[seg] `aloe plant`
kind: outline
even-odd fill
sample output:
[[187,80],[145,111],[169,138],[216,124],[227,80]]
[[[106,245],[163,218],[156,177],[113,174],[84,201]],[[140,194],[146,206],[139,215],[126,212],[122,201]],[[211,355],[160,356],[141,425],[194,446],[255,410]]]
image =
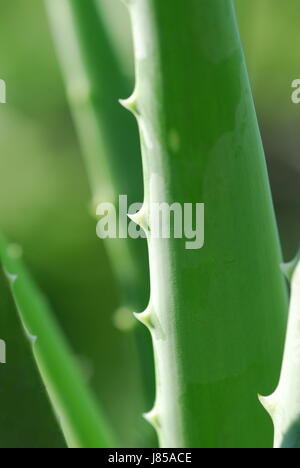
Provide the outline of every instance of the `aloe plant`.
[[32,355],[29,341],[27,340],[20,324],[20,320],[8,288],[8,284],[1,265],[0,272],[0,322],[1,336],[6,344],[6,364],[0,364],[1,389],[0,394],[0,448],[50,448],[54,447],[61,448],[66,447],[63,435],[57,423],[46,394],[41,383]]
[[[80,0],[47,0],[46,4],[49,15],[51,28],[62,66],[68,96],[84,155],[93,198],[91,208],[94,216],[99,202],[111,202],[117,204],[119,195],[127,194],[129,204],[142,201],[142,173],[137,131],[133,120],[127,118],[126,114],[118,104],[118,97],[130,89],[130,82],[123,70],[108,34],[96,0],[91,0],[88,5]],[[146,304],[148,291],[148,276],[146,247],[143,242],[122,239],[114,240],[106,239],[105,243],[120,285],[122,305],[131,311]]]
[[[69,448],[95,448],[115,446],[116,442],[112,433],[93,396],[86,386],[72,355],[51,313],[45,300],[36,287],[25,269],[19,256],[19,249],[6,243],[4,239],[0,237],[0,256],[3,269],[9,281],[18,311],[20,323],[30,344],[34,358],[67,443]],[[34,385],[37,386],[36,375],[23,342],[19,339],[20,344],[16,353],[19,362],[26,362],[26,379],[31,379],[29,388],[25,390],[25,397],[28,398],[27,392],[32,392],[32,400],[31,413],[37,402],[43,411],[45,405],[42,388],[35,389]],[[18,384],[14,387],[15,401],[22,400],[24,396]],[[51,413],[48,409],[44,416],[43,425],[51,417]],[[20,379],[21,375],[16,375],[14,368],[13,379]],[[6,375],[5,381],[9,389],[9,380]],[[56,444],[59,444],[60,437],[56,436]],[[14,320],[14,324],[18,330],[18,326]],[[54,417],[52,425],[55,429]],[[17,444],[17,436],[13,442]],[[2,410],[2,415],[7,413]],[[20,354],[24,352],[24,357]],[[24,423],[28,425],[28,420]],[[14,444],[11,448],[16,448]]]
[[[153,408],[145,416],[157,432],[161,447],[200,448],[273,448],[274,429],[272,421],[257,396],[273,394],[280,372],[287,318],[287,288],[280,266],[282,260],[263,150],[232,0],[188,0],[126,0],[131,18],[134,43],[136,83],[132,97],[120,102],[136,117],[141,137],[144,189],[144,207],[132,218],[147,234],[150,266],[150,299],[146,311],[134,314],[150,331],[154,347],[156,376],[156,397]],[[87,3],[80,0],[49,0],[47,3],[64,71],[66,84],[87,162],[94,196],[94,209],[100,201],[115,202],[118,193],[128,193],[131,201],[140,201],[142,183],[136,138],[131,117],[118,108],[116,96],[126,91],[127,83],[112,48],[94,0]],[[26,371],[35,384],[33,394],[25,396],[30,403],[37,393],[42,416],[53,431],[50,444],[64,446],[63,435],[69,447],[113,447],[119,443],[109,422],[82,378],[72,354],[48,307],[13,248],[0,238],[0,257],[17,306],[19,320],[29,341],[31,351],[57,418],[56,423],[44,393],[40,391],[37,372],[27,348],[26,353]],[[293,360],[298,343],[299,265],[293,275],[290,320],[280,383],[274,397],[259,397],[272,416],[275,428],[275,447],[297,446],[299,437],[298,360]],[[172,204],[205,203],[205,242],[202,248],[187,249],[186,239],[153,237],[153,220],[150,215],[152,206],[157,203]],[[133,243],[113,240],[107,244],[123,293],[124,304],[131,308],[142,305],[146,296],[147,259]],[[123,148],[134,157],[122,158]],[[141,351],[148,346],[141,334]],[[19,335],[22,353],[26,347]]]
[[279,266],[281,257],[262,147],[232,2],[193,0],[184,3],[178,0],[127,0],[132,22],[135,48],[136,84],[134,94],[124,105],[136,115],[140,129],[143,154],[145,198],[139,221],[142,226],[149,224],[147,215],[150,204],[155,202],[206,203],[206,245],[201,251],[188,251],[180,239],[149,239],[149,251],[151,278],[151,296],[149,308],[139,317],[151,330],[156,355],[157,394],[154,408],[147,416],[156,429],[163,447],[272,447],[272,426],[266,413],[260,407],[256,394],[264,389],[273,389],[276,384],[283,344],[286,316],[286,290]]
[[[62,66],[68,97],[84,155],[93,197],[92,208],[94,215],[99,202],[112,202],[117,205],[119,195],[127,194],[129,204],[142,201],[143,190],[141,161],[138,140],[138,133],[133,119],[129,119],[124,110],[118,105],[118,96],[130,89],[130,83],[124,72],[106,29],[97,0],[91,0],[88,5],[80,0],[47,0],[46,4],[52,31]],[[135,240],[128,239],[105,239],[105,245],[109,254],[114,271],[120,287],[120,306],[115,315],[115,323],[121,328],[132,327],[135,322],[132,318],[132,312],[146,306],[149,290],[149,272],[146,245],[144,239]],[[153,364],[151,344],[144,332],[139,329],[136,333],[136,339],[141,365],[146,402],[153,398]]]

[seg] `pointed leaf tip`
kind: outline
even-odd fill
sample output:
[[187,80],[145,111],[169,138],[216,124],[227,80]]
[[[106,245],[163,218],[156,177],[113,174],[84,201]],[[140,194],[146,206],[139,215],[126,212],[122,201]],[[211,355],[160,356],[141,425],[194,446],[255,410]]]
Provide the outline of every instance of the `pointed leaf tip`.
[[282,263],[281,265],[281,269],[286,278],[290,281],[292,280],[295,270],[300,260],[300,250],[299,250],[295,258],[291,261],[286,263]]

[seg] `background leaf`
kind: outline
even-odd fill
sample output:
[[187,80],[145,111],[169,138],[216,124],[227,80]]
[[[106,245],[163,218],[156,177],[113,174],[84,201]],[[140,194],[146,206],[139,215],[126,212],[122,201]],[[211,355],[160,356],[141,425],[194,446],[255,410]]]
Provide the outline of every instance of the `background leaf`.
[[0,331],[1,339],[5,340],[7,348],[7,363],[0,365],[0,448],[65,448],[65,441],[54,415],[44,387],[42,383],[35,364],[29,342],[20,324],[19,318],[2,268],[0,268]]
[[116,443],[105,420],[92,396],[85,385],[70,351],[43,297],[36,288],[21,262],[18,247],[10,246],[0,237],[0,252],[4,269],[9,280],[25,333],[31,345],[36,362],[56,414],[69,446],[73,448],[95,448],[111,446]]

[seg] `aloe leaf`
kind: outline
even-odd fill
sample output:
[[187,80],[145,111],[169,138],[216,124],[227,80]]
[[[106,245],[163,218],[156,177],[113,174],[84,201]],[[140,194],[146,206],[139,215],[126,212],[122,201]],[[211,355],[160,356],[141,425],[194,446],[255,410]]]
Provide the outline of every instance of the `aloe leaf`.
[[[128,195],[128,205],[142,201],[143,193],[143,179],[138,134],[134,119],[128,119],[128,114],[119,106],[118,97],[129,92],[131,84],[124,72],[103,21],[102,5],[96,0],[85,2],[81,0],[46,0],[50,23],[61,64],[68,97],[85,159],[93,195],[93,209],[95,213],[98,202],[112,202],[118,208],[118,195]],[[132,313],[146,306],[149,295],[149,270],[146,243],[144,239],[105,239],[104,241],[120,291],[120,307],[115,316],[115,322],[119,328],[132,327],[136,323],[132,318]],[[135,335],[141,366],[142,382],[146,400],[151,402],[154,393],[152,347],[148,337],[143,330],[138,329]],[[143,431],[148,432],[142,421]]]
[[[110,427],[96,403],[93,396],[85,385],[72,355],[52,315],[44,298],[37,289],[22,263],[15,249],[8,245],[3,238],[0,238],[0,255],[3,267],[10,284],[13,295],[25,333],[29,341],[39,371],[69,448],[96,448],[113,446],[115,442]],[[31,409],[34,418],[34,405]],[[31,377],[26,375],[25,379]]]
[[271,415],[275,429],[274,448],[300,448],[300,432],[299,428],[300,416],[300,342],[299,338],[300,322],[300,265],[299,261],[300,255],[298,255],[296,259],[287,265],[291,284],[291,295],[288,325],[285,348],[280,380],[277,388],[273,394],[267,397],[261,397],[260,399],[263,405]]
[[[84,1],[78,0],[46,0],[50,23],[61,64],[68,97],[85,159],[93,196],[92,208],[94,213],[99,202],[110,202],[118,206],[118,195],[128,195],[128,204],[141,202],[143,193],[142,172],[137,130],[133,119],[129,119],[118,103],[119,96],[130,91],[130,81],[124,72],[106,29],[101,14],[101,5],[97,6],[97,0]],[[148,294],[148,277],[147,250],[144,240],[118,239],[106,239],[105,242],[121,291],[122,306],[132,310],[145,306]]]
[[65,443],[63,435],[56,420],[46,393],[40,379],[32,354],[29,343],[24,334],[19,319],[3,270],[0,265],[0,335],[5,344],[6,358],[6,364],[0,364],[0,448],[65,448]]
[[280,448],[300,448],[300,418],[298,418],[295,423],[293,423],[291,427],[288,430],[286,434],[285,434],[281,445]]
[[137,116],[142,142],[145,194],[144,206],[136,220],[143,226],[149,225],[149,211],[153,203],[205,203],[205,244],[201,250],[186,250],[185,239],[157,239],[148,237],[151,277],[151,299],[148,309],[139,317],[150,329],[154,344],[157,380],[157,393],[154,409],[146,416],[157,430],[162,447],[245,448],[272,447],[273,428],[269,417],[258,402],[257,393],[275,388],[280,369],[287,315],[287,294],[285,282],[280,270],[281,254],[262,145],[232,1],[207,0],[127,0],[132,22],[135,49],[136,85],[134,94],[124,105]]

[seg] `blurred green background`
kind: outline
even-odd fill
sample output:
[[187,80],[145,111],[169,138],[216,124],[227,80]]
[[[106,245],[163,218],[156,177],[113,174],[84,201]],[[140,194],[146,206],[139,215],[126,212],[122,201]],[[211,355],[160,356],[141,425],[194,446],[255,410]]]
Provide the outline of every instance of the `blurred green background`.
[[[76,134],[72,122],[42,0],[15,0],[11,2],[0,0],[0,78],[7,82],[7,105],[0,105],[0,227],[8,237],[22,245],[25,258],[39,284],[47,296],[88,380],[114,422],[127,446],[145,445],[140,429],[144,424],[140,414],[150,409],[144,399],[136,345],[132,332],[124,333],[115,327],[112,317],[119,304],[118,293],[109,262],[101,241],[96,238],[95,231],[96,222],[89,214],[90,192]],[[283,4],[281,0],[236,0],[238,17],[269,168],[272,189],[285,259],[291,259],[298,246],[300,227],[299,207],[300,137],[300,106],[291,103],[291,81],[300,77],[298,46],[300,6],[299,0],[289,0]],[[107,21],[110,25],[114,41],[127,74],[134,79],[127,11],[119,0],[98,0],[107,6]]]

